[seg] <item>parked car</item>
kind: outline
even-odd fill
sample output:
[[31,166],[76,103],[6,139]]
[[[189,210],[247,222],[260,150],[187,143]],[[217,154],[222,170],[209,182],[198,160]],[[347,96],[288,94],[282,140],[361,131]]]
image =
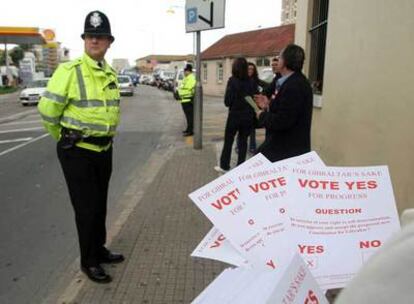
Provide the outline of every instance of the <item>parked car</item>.
[[129,77],[131,76],[123,75],[118,75],[118,79],[120,94],[122,96],[133,96],[134,94],[134,86],[131,78]]
[[151,75],[142,74],[139,79],[139,82],[140,84],[149,85],[150,82],[152,77]]
[[179,69],[181,70],[178,70],[175,76],[173,86],[173,94],[177,94],[178,88],[179,88],[181,84],[183,79],[184,79],[184,73],[183,69]]
[[131,79],[135,87],[139,82],[139,74],[132,70],[124,70],[118,75],[125,75],[130,76]]
[[19,98],[22,105],[25,106],[32,104],[36,104],[40,101],[39,100],[42,95],[46,90],[47,85],[50,78],[44,78],[36,80],[35,80],[29,83],[26,87],[26,88],[21,91]]

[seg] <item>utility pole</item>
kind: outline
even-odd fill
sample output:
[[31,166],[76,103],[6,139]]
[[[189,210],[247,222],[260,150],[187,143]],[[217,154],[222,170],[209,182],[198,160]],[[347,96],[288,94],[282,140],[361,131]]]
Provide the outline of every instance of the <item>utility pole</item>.
[[219,28],[224,28],[225,4],[225,0],[186,0],[185,11],[186,33],[192,32],[196,34],[196,88],[194,106],[194,138],[193,145],[194,149],[198,150],[202,149],[202,137],[203,91],[201,77],[201,31]]
[[196,89],[194,109],[194,140],[193,145],[194,149],[198,150],[202,149],[202,129],[203,97],[203,93],[201,79],[201,32],[197,30],[196,35]]

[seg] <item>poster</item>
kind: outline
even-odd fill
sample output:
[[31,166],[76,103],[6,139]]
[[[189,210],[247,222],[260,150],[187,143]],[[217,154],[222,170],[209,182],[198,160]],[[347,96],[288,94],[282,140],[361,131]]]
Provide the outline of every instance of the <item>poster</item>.
[[249,304],[253,303],[258,304],[326,304],[328,303],[322,291],[318,286],[311,273],[300,256],[296,253],[283,270],[274,272],[255,269],[241,268],[227,268],[195,299],[193,300],[192,304]]
[[221,261],[235,266],[242,267],[248,267],[248,261],[235,249],[221,232],[217,228],[213,227],[194,250],[191,256],[195,257],[211,259]]
[[400,230],[400,225],[388,169],[385,165],[375,167],[352,167],[342,168],[338,167],[312,168],[297,167],[292,170],[289,201],[289,215],[291,223],[291,234],[297,245],[297,249],[314,275],[322,289],[341,288],[351,279],[372,254],[376,251],[395,233]]
[[251,217],[251,209],[254,202],[245,200],[247,194],[246,190],[241,190],[237,182],[239,175],[265,166],[270,163],[262,154],[258,154],[234,169],[199,189],[191,193],[189,197],[200,209],[214,225],[228,239],[233,247],[246,259],[253,265],[260,265],[264,263],[260,255],[264,248],[263,236],[260,228],[253,224],[256,219]]
[[[256,226],[265,240],[261,249],[261,259],[268,268],[272,269],[290,259],[295,249],[286,238],[286,227],[289,226],[288,218],[286,214],[287,176],[290,172],[290,166],[324,166],[323,162],[315,152],[310,152],[300,156],[273,163],[268,162],[262,165],[239,170],[238,174],[234,174],[238,188],[245,195],[246,201],[252,202],[252,207],[250,211],[251,219],[256,218],[256,221],[251,220],[251,224]],[[191,256],[214,259],[238,266],[247,266],[248,262],[243,258],[227,239],[224,234],[220,233],[218,229],[214,227],[206,236],[193,252]]]

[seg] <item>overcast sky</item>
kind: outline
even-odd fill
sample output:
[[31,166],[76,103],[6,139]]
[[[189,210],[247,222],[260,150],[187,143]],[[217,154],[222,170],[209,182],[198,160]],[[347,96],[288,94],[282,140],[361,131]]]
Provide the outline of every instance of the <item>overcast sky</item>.
[[[84,19],[88,12],[95,10],[101,10],[109,17],[115,41],[107,55],[107,59],[111,62],[113,58],[128,58],[131,65],[135,59],[151,54],[188,54],[193,52],[193,33],[185,34],[184,0],[92,0],[70,1],[44,0],[27,0],[9,1],[3,0],[0,11],[0,26],[25,26],[54,29],[56,33],[57,40],[70,49],[70,55],[72,59],[82,54],[83,50],[83,42],[79,36],[83,31]],[[202,50],[203,50],[225,35],[238,32],[280,25],[281,5],[281,0],[226,0],[225,28],[201,32]]]

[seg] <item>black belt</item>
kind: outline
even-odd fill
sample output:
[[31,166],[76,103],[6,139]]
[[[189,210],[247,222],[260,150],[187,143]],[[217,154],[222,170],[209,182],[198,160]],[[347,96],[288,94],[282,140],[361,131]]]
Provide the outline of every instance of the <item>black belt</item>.
[[112,137],[107,136],[99,137],[94,137],[90,136],[88,137],[84,137],[82,140],[82,142],[89,143],[101,146],[105,146],[112,142]]
[[80,130],[70,129],[63,127],[62,130],[62,136],[61,140],[65,142],[68,146],[72,146],[76,143],[79,142],[83,142],[92,144],[100,146],[105,146],[111,143],[114,137],[108,136],[97,137],[93,136],[85,136]]

